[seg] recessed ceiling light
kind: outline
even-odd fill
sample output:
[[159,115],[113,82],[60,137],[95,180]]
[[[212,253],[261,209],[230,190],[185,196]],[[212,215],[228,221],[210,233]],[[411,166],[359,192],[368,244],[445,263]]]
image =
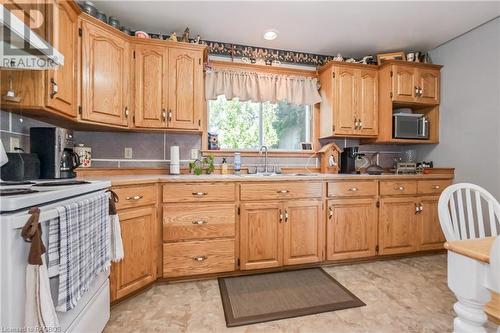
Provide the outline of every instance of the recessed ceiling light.
[[278,36],[278,31],[274,30],[267,30],[264,34],[264,39],[269,40],[273,40],[277,38]]

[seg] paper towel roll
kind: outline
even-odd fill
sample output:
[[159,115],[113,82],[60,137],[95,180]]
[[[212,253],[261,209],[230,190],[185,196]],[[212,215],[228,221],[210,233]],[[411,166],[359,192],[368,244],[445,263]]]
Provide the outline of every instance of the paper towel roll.
[[180,163],[179,150],[179,146],[171,146],[170,149],[170,174],[180,174]]

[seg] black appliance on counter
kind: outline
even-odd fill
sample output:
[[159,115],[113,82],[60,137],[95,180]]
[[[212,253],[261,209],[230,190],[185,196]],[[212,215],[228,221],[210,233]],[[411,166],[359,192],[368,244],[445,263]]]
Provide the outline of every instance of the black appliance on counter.
[[22,182],[28,180],[36,179],[40,178],[40,161],[37,154],[30,153],[17,152],[13,153],[7,153],[8,162],[0,168],[1,172],[1,178],[3,181]]
[[355,162],[358,152],[359,147],[347,147],[343,149],[343,150],[340,157],[340,173],[343,174],[351,174],[356,173]]
[[32,153],[36,153],[40,160],[40,178],[46,179],[73,178],[77,176],[74,171],[80,164],[79,156],[73,150],[74,145],[73,134],[72,130],[55,127],[34,127],[30,129],[30,149]]

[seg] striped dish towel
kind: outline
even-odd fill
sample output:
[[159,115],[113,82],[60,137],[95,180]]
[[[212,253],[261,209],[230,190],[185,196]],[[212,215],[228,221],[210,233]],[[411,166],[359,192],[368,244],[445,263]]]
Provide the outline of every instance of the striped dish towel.
[[57,311],[66,312],[75,307],[78,301],[89,288],[92,281],[98,273],[108,270],[110,266],[111,252],[109,210],[109,203],[107,194],[103,193],[92,198],[58,207],[59,218],[50,221],[49,228],[48,267],[50,277],[59,275],[59,286],[56,309]]

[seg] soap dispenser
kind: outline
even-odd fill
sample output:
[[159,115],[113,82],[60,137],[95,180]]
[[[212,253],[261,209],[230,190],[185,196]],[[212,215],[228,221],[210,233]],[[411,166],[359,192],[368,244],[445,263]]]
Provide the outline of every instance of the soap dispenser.
[[227,175],[228,173],[228,164],[226,158],[224,158],[222,159],[221,170],[221,174],[223,175]]

